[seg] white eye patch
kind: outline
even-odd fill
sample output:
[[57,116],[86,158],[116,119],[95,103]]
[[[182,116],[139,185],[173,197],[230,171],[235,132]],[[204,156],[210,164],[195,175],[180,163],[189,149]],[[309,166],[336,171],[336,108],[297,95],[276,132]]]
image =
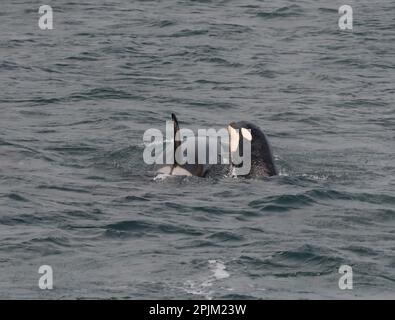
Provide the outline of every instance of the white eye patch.
[[249,129],[242,128],[241,131],[242,136],[249,141],[253,141],[252,140],[251,130]]
[[230,146],[230,150],[231,152],[235,152],[238,148],[239,142],[239,134],[238,130],[234,129],[232,126],[228,126],[229,138]]

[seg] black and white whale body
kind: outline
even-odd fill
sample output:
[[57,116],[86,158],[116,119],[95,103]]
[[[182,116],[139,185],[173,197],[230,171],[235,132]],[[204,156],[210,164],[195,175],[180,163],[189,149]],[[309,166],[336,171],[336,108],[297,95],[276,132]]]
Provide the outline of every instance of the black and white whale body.
[[[217,168],[221,165],[213,164],[209,164],[209,155],[212,153],[216,153],[217,157],[217,163],[221,162],[220,161],[219,156],[220,156],[217,150],[210,149],[211,145],[207,143],[207,139],[204,137],[192,137],[188,138],[184,141],[181,141],[179,124],[176,115],[172,114],[173,127],[174,131],[174,164],[165,166],[159,169],[157,173],[166,175],[185,176],[191,176],[206,177],[213,170],[215,166]],[[194,149],[194,162],[181,164],[177,163],[177,159],[176,155],[181,152],[179,148],[181,145],[182,142],[184,148],[189,150]],[[205,159],[204,163],[199,163],[199,146],[204,146],[206,150],[205,151]]]
[[[274,176],[278,174],[274,161],[272,150],[269,142],[265,134],[261,130],[260,128],[253,124],[245,121],[238,122],[233,122],[228,125],[229,138],[230,142],[230,149],[231,159],[233,159],[233,155],[235,152],[242,153],[243,147],[243,139],[249,140],[251,144],[251,161],[250,172],[245,176],[250,177],[267,177]],[[232,164],[234,167],[240,166]]]
[[[275,166],[272,151],[270,145],[266,136],[258,127],[251,123],[243,121],[239,122],[233,122],[228,125],[229,145],[229,152],[228,159],[230,159],[228,164],[221,164],[221,155],[218,149],[213,150],[211,146],[204,137],[191,137],[181,143],[179,123],[176,116],[172,113],[172,119],[174,127],[174,156],[178,151],[182,143],[184,147],[188,148],[188,144],[191,144],[191,148],[195,148],[194,163],[190,163],[178,164],[176,160],[174,164],[162,167],[156,172],[159,174],[179,176],[194,176],[203,177],[219,175],[233,175],[236,169],[244,164],[235,164],[233,155],[237,152],[242,154],[243,150],[243,140],[247,139],[251,144],[251,166],[249,172],[242,176],[251,177],[267,177],[279,174]],[[206,147],[205,153],[206,157],[204,164],[199,163],[199,152],[198,148],[199,144]],[[209,153],[215,153],[218,161],[217,164],[209,164]]]

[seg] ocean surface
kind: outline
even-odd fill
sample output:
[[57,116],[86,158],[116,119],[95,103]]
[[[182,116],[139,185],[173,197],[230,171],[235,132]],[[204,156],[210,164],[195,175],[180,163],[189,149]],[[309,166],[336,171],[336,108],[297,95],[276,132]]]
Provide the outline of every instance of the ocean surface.
[[[370,1],[255,1],[174,1],[84,0],[35,1],[20,0],[1,2],[0,19],[0,299],[364,299],[395,299],[395,4],[392,0]],[[163,131],[172,111],[176,113],[182,126],[195,130],[202,128],[222,128],[232,121],[247,120],[261,127],[271,142],[280,175],[272,178],[249,179],[220,176],[211,178],[181,177],[154,179],[153,167],[143,162],[143,133],[151,127]],[[354,12],[354,30],[341,31],[338,26],[339,6],[350,4]],[[54,11],[54,30],[40,30],[38,9],[41,4],[50,4]],[[41,290],[38,285],[40,265],[50,265],[53,270],[53,290]],[[353,273],[353,290],[339,290],[340,265],[351,265]]]

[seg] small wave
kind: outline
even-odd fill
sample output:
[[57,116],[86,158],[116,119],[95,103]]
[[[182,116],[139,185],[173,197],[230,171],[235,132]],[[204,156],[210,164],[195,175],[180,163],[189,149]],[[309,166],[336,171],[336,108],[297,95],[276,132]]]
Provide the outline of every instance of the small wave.
[[50,236],[46,237],[40,237],[34,238],[29,241],[30,244],[38,244],[38,245],[42,243],[45,244],[49,244],[58,246],[63,247],[68,247],[70,246],[70,242],[68,238],[64,237],[54,236]]
[[171,233],[180,234],[184,234],[198,236],[205,234],[198,229],[187,226],[177,226],[173,224],[156,223],[152,222],[135,220],[129,221],[122,221],[104,226],[106,236],[112,237],[135,236],[147,235],[152,236],[156,236],[163,233],[167,234]]
[[160,20],[162,21],[157,21],[152,24],[151,26],[156,27],[163,28],[172,26],[176,25],[176,22],[175,21],[167,20]]
[[289,5],[291,6],[282,7],[270,12],[258,12],[256,15],[259,17],[267,18],[271,19],[274,18],[278,18],[295,17],[300,16],[303,14],[303,10],[300,6],[296,5]]
[[54,185],[50,185],[42,184],[44,185],[39,185],[35,188],[39,189],[50,190],[55,190],[68,192],[83,193],[91,193],[89,192],[91,191],[76,187],[58,186]]
[[23,248],[28,252],[39,254],[40,256],[55,255],[60,255],[65,253],[71,246],[69,239],[65,237],[53,236],[48,236],[44,237],[39,237],[26,241],[20,243],[15,245],[13,249],[16,250]]
[[11,103],[30,103],[34,105],[39,105],[41,106],[50,104],[75,102],[79,101],[100,100],[110,99],[113,100],[145,100],[145,97],[138,95],[131,94],[127,92],[110,88],[95,88],[90,90],[82,92],[75,92],[65,96],[59,97],[50,97],[38,96],[26,99],[20,99],[17,97],[11,99],[7,99],[1,98],[0,102]]
[[[40,224],[44,222],[48,222],[48,219],[46,219],[35,214],[23,214],[19,215],[7,215],[0,217],[0,224],[4,225],[13,226],[17,226],[24,225],[28,226],[33,224]],[[55,217],[54,220],[56,219]]]
[[314,198],[318,199],[345,200],[357,200],[361,202],[365,202],[375,204],[395,204],[395,197],[391,195],[383,194],[359,193],[354,193],[342,191],[338,191],[330,189],[314,189],[307,192],[307,194]]
[[283,194],[274,196],[270,196],[263,199],[252,200],[248,205],[249,207],[263,211],[277,211],[281,212],[308,206],[328,200],[351,200],[375,204],[395,204],[395,197],[385,194],[350,193],[350,192],[321,188],[317,188],[296,194]]
[[82,100],[101,99],[99,100],[106,99],[134,99],[137,97],[134,95],[129,93],[122,90],[110,88],[95,88],[86,92],[76,93],[75,93],[71,95],[66,99],[75,101],[76,100]]
[[374,220],[377,221],[385,221],[387,222],[395,220],[395,210],[389,209],[379,209],[374,211]]
[[213,234],[209,236],[209,239],[214,240],[217,242],[232,241],[243,241],[244,239],[243,237],[232,232],[227,232],[223,231],[225,232],[218,232]]
[[328,8],[320,7],[322,8],[318,8],[318,10],[325,13],[338,14],[338,10],[334,8]]
[[186,29],[179,31],[169,36],[172,37],[186,37],[203,35],[208,33],[210,31],[207,29],[195,30]]
[[64,59],[68,60],[85,61],[97,61],[100,57],[98,54],[90,52],[84,52],[76,56],[71,56]]
[[30,201],[26,198],[16,193],[11,193],[7,195],[8,198],[12,200],[23,202],[28,202]]
[[263,210],[274,211],[285,211],[298,208],[309,205],[315,202],[313,198],[307,194],[289,194],[287,195],[271,196],[261,200],[257,200],[251,201],[248,205],[249,207],[256,208]]
[[2,61],[4,62],[0,63],[0,70],[10,70],[10,71],[18,69],[31,70],[32,70],[32,67],[29,67],[21,65],[11,61]]
[[123,201],[130,202],[142,201],[143,202],[150,201],[150,200],[143,197],[133,196],[134,195],[129,195],[125,197],[121,200]]
[[332,273],[343,261],[334,251],[323,247],[319,247],[306,244],[296,248],[284,251],[277,252],[265,258],[244,255],[239,257],[238,261],[246,265],[251,272],[258,275],[263,269],[267,273],[271,273],[278,277],[318,276]]
[[378,256],[380,252],[376,249],[378,248],[373,249],[365,246],[359,245],[349,245],[351,246],[346,246],[341,249],[344,250],[349,251],[359,256]]
[[199,62],[205,62],[217,65],[229,67],[238,67],[242,66],[242,64],[235,62],[231,62],[225,59],[218,57],[206,57],[202,58],[199,58],[194,61]]

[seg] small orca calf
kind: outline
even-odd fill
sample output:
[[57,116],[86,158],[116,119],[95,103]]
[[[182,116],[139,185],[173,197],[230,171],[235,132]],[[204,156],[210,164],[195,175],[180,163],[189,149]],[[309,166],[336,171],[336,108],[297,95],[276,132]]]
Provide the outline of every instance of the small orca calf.
[[[278,174],[274,161],[272,151],[270,145],[266,136],[258,127],[251,123],[243,121],[237,123],[233,122],[228,125],[227,129],[229,136],[229,151],[230,159],[229,164],[209,164],[208,155],[212,152],[217,152],[217,147],[214,151],[211,144],[205,142],[207,140],[201,141],[202,137],[192,137],[183,142],[181,141],[179,124],[176,116],[172,113],[172,118],[174,129],[174,164],[160,168],[157,172],[159,174],[181,176],[192,176],[205,177],[209,175],[218,174],[231,173],[235,171],[234,169],[242,167],[244,163],[237,163],[234,156],[243,152],[243,139],[249,141],[251,146],[251,165],[248,173],[242,175],[248,177],[266,177],[273,176]],[[190,163],[178,164],[176,160],[176,153],[181,151],[178,148],[186,142],[188,149],[188,144],[192,144],[195,149],[195,159],[194,163]],[[198,144],[203,143],[206,147],[205,153],[206,159],[205,163],[199,163]],[[217,159],[220,159],[221,156],[218,152]]]

